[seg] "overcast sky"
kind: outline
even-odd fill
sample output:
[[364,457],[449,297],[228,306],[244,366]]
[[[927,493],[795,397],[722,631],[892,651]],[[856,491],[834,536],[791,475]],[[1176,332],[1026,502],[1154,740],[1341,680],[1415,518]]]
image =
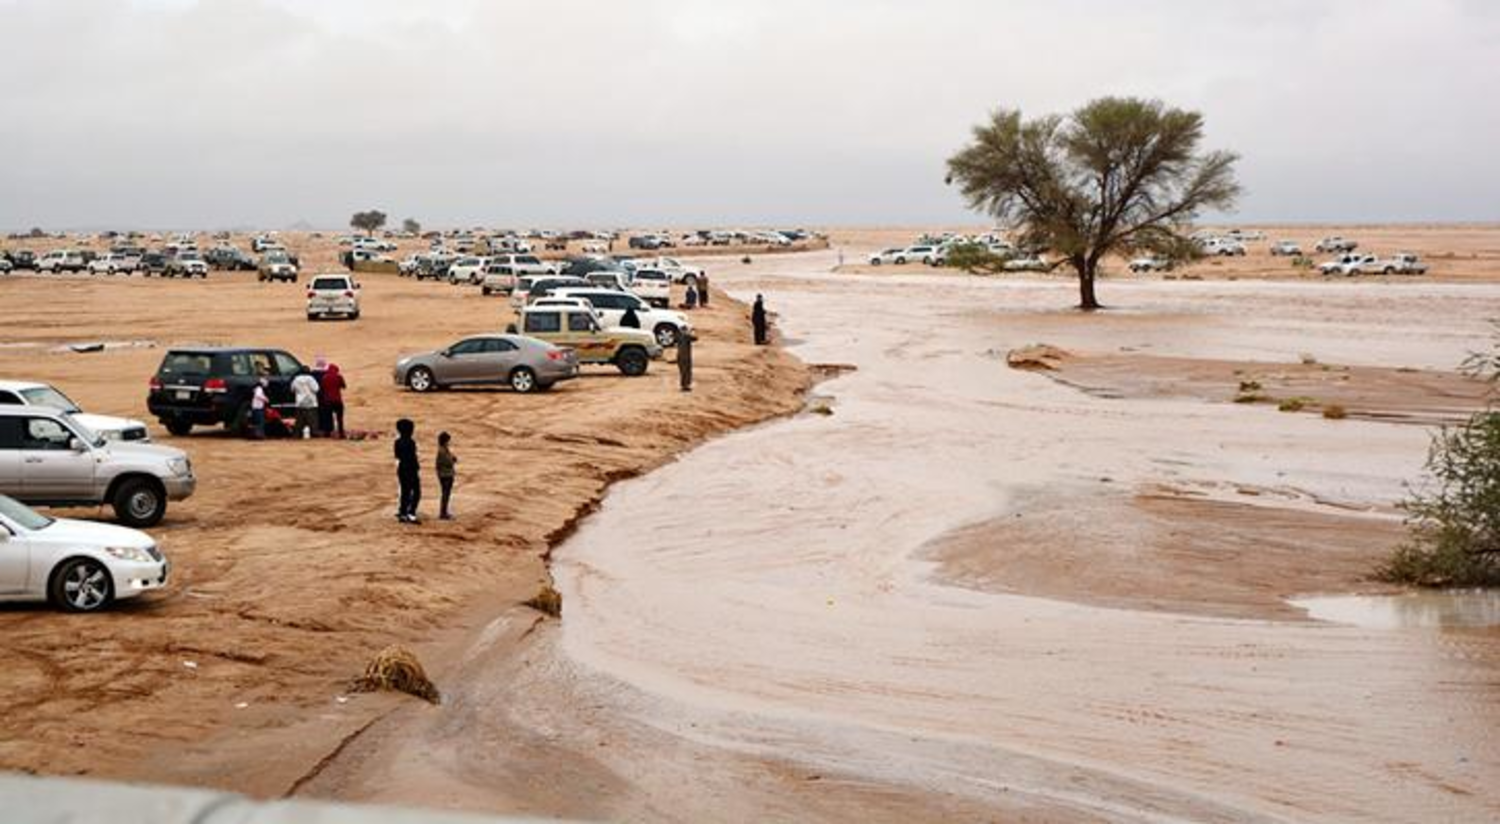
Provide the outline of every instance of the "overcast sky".
[[440,225],[917,224],[966,219],[958,196],[943,184],[944,162],[994,106],[1018,107],[1030,114],[1064,111],[1107,93],[1151,96],[1205,112],[1210,147],[1239,151],[1246,195],[1235,218],[1244,221],[1498,220],[1500,198],[1500,3],[1487,0],[1047,0],[638,0],[0,0],[0,228],[285,226],[301,220],[332,229],[366,206]]

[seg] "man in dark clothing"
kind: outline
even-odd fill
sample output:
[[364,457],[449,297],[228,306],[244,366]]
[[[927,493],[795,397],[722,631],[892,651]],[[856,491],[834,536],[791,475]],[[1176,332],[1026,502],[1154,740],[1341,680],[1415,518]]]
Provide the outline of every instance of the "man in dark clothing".
[[704,272],[699,275],[698,282],[699,303],[701,307],[706,308],[709,306],[709,294],[710,292],[708,274]]
[[679,373],[681,390],[685,392],[692,392],[693,352],[693,341],[690,333],[684,331],[679,335],[676,348],[677,352],[676,359]]
[[397,462],[397,478],[400,489],[398,520],[412,524],[419,523],[417,512],[421,497],[420,478],[420,469],[414,432],[414,424],[410,419],[399,419],[396,425],[399,436],[394,443],[394,452]]
[[347,388],[347,384],[337,364],[329,364],[323,374],[320,381],[322,391],[320,399],[320,413],[326,412],[328,422],[323,425],[323,431],[340,439],[345,438],[343,390]]
[[620,326],[624,328],[631,328],[640,329],[640,321],[634,306],[628,306],[621,319]]
[[764,345],[768,342],[767,317],[762,295],[757,294],[753,305],[751,318],[754,332],[754,340],[756,345]]

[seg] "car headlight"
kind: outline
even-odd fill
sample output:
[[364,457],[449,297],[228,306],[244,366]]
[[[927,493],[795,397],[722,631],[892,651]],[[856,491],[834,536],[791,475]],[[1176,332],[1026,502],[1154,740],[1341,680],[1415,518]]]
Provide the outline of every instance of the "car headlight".
[[173,474],[179,476],[185,476],[191,473],[190,461],[186,458],[173,458],[168,461],[168,467]]
[[150,555],[145,549],[137,547],[118,547],[112,546],[105,548],[105,552],[116,559],[124,561],[142,563],[148,563],[153,560]]

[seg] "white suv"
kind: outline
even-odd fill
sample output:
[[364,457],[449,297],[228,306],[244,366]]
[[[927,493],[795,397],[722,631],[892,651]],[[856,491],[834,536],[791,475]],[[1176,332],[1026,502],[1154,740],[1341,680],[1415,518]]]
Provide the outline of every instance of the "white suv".
[[632,276],[630,287],[631,291],[649,304],[665,308],[670,306],[671,298],[671,276],[659,269],[637,269]]
[[674,258],[664,256],[660,256],[655,258],[635,259],[631,262],[639,269],[654,269],[662,271],[669,275],[674,282],[692,286],[697,288],[703,276],[702,268],[686,265]]
[[111,252],[90,262],[87,267],[88,271],[92,274],[98,274],[102,273],[112,275],[123,273],[131,273],[137,270],[140,264],[140,256],[125,253]]
[[25,406],[50,408],[66,413],[95,433],[109,440],[143,443],[150,441],[149,432],[145,423],[138,420],[86,413],[66,395],[48,384],[28,381],[0,380],[0,406]]
[[651,332],[660,346],[666,348],[675,346],[680,336],[684,334],[697,339],[688,317],[681,312],[653,307],[637,295],[604,288],[572,288],[556,290],[548,300],[583,300],[590,304],[601,319],[602,326],[618,328],[627,309],[634,309],[639,320],[641,329]]
[[325,274],[313,276],[307,291],[307,319],[311,321],[332,316],[343,316],[350,320],[357,320],[360,315],[360,287],[351,276],[342,274]]
[[450,284],[456,285],[462,283],[477,285],[482,281],[488,261],[486,257],[467,256],[459,259],[452,264],[448,271],[448,279]]

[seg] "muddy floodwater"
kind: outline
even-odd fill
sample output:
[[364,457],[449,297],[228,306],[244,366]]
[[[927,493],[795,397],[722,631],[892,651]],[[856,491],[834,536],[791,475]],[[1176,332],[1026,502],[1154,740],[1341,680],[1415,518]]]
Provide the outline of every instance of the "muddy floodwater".
[[[1005,365],[1007,350],[1039,341],[1081,351],[1258,361],[1451,369],[1483,335],[1500,297],[1494,286],[1108,282],[1102,296],[1118,308],[1090,319],[1071,312],[1069,285],[942,276],[833,275],[825,253],[717,271],[714,282],[745,298],[763,291],[795,353],[810,363],[854,366],[816,389],[833,413],[804,415],[721,438],[646,476],[621,484],[553,557],[564,619],[524,662],[491,661],[477,648],[448,721],[402,738],[403,751],[366,770],[358,792],[381,799],[420,762],[424,788],[461,806],[485,806],[484,798],[530,799],[511,807],[621,819],[754,820],[1494,821],[1500,814],[1500,640],[1493,631],[1395,632],[1312,619],[1285,603],[1320,573],[1320,552],[1352,552],[1346,589],[1399,533],[1403,483],[1419,474],[1430,434],[1421,426],[1324,418],[1198,398],[1108,399]],[[1261,520],[1278,525],[1278,556],[1259,552]],[[561,765],[540,776],[512,747]],[[1218,590],[1190,583],[1208,563]],[[554,788],[563,786],[588,788],[588,802]],[[1299,519],[1319,543],[1297,542]],[[1227,618],[1219,597],[1238,599]]]
[[1402,593],[1397,595],[1360,595],[1326,596],[1292,599],[1292,604],[1306,610],[1310,617],[1320,620],[1376,629],[1500,628],[1500,591],[1487,590]]

